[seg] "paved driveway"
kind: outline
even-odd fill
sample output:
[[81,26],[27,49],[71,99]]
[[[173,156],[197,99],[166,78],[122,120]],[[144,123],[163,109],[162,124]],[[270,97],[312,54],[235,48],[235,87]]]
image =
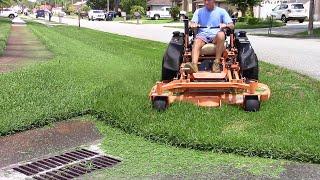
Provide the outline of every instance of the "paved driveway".
[[[284,67],[297,71],[315,78],[320,79],[320,39],[315,39],[273,38],[254,36],[249,36],[253,46],[259,58],[264,61]],[[182,31],[182,29],[163,27],[163,25],[155,24],[140,25],[132,24],[126,24],[118,22],[102,21],[93,21],[81,20],[81,26],[106,32],[109,32],[117,34],[130,36],[139,38],[153,40],[168,43],[174,30]],[[307,23],[301,24],[293,23],[285,28],[290,30],[290,26],[292,26],[293,31],[300,30],[307,26]],[[78,19],[63,18],[63,23],[71,25],[78,25]],[[54,17],[52,21],[58,21],[58,17]],[[316,22],[316,26],[320,25]]]

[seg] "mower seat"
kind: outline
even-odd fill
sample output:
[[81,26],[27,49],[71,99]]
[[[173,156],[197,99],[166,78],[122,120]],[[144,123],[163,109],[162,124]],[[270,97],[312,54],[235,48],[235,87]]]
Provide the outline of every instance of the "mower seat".
[[202,48],[200,54],[202,56],[214,56],[216,53],[216,48],[215,44],[211,43],[207,43],[209,44],[205,44]]

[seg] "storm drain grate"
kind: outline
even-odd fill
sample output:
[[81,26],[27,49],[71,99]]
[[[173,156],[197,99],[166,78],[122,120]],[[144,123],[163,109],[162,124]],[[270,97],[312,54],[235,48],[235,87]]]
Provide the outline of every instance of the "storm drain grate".
[[12,169],[19,172],[34,179],[40,180],[49,179],[54,179],[63,180],[72,179],[99,169],[108,168],[113,166],[122,161],[108,156],[100,155],[99,153],[91,151],[84,149],[77,150],[59,155],[43,159],[15,167]]

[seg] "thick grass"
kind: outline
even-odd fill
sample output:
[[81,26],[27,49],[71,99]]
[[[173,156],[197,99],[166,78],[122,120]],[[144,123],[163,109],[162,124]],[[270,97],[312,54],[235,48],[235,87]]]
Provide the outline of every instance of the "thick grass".
[[49,122],[67,118],[83,113],[89,113],[111,125],[120,128],[126,132],[137,134],[149,139],[178,146],[218,152],[229,152],[243,155],[290,159],[301,161],[320,162],[320,135],[319,128],[320,82],[276,66],[261,63],[261,81],[269,85],[272,91],[271,100],[262,104],[261,111],[256,113],[246,113],[241,108],[234,106],[226,106],[216,109],[200,108],[188,103],[178,103],[171,106],[166,112],[160,113],[152,109],[147,95],[150,89],[160,77],[161,58],[166,46],[161,43],[114,35],[96,31],[65,26],[49,28],[41,25],[31,24],[30,28],[48,47],[55,55],[55,59],[47,63],[32,67],[27,70],[0,76],[0,82],[2,86],[0,90],[0,105],[1,113],[0,134],[3,135],[35,126],[41,126]]
[[142,24],[159,24],[174,23],[178,23],[181,21],[174,21],[174,20],[170,18],[168,19],[164,19],[154,20],[145,18],[145,19],[142,20]]
[[[175,21],[172,19],[163,19],[155,20],[143,18],[139,20],[139,23],[142,24],[161,24],[176,23],[180,23],[178,22],[183,23],[179,21]],[[125,22],[122,23],[135,24],[137,23],[137,20],[135,19],[131,19],[129,20],[128,20]]]
[[0,56],[2,55],[6,46],[7,41],[11,27],[11,22],[6,18],[1,18],[0,16]]
[[[255,29],[264,28],[268,28],[270,27],[270,23],[267,21],[261,21],[256,24],[249,24],[246,22],[237,22],[235,26],[235,29]],[[272,28],[273,27],[279,27],[283,26],[283,23],[281,22],[275,21],[274,20]],[[165,27],[178,28],[182,28],[183,30],[184,26],[182,25],[180,26],[163,26]]]
[[[314,35],[312,36],[316,37],[320,37],[320,28],[316,28],[315,30],[314,28]],[[304,32],[298,33],[295,35],[300,36],[306,37],[309,36],[308,33],[308,31],[306,31]]]
[[[120,158],[123,160],[117,167],[100,172],[95,175],[90,175],[91,179],[104,179],[108,176],[108,179],[150,179],[164,177],[160,179],[171,179],[175,176],[184,177],[197,177],[198,180],[200,175],[208,175],[206,177],[212,179],[218,179],[218,177],[227,177],[231,179],[238,179],[239,177],[262,176],[266,178],[274,178],[279,177],[280,173],[285,170],[284,166],[288,162],[261,158],[252,158],[237,156],[238,155],[216,153],[200,151],[174,147],[150,142],[141,137],[136,136],[131,134],[127,134],[117,129],[111,128],[103,122],[99,121],[96,121],[97,126],[104,137],[101,148],[107,153]],[[87,120],[93,119],[89,117],[82,117]]]
[[[261,21],[255,24],[249,24],[246,22],[237,22],[235,28],[238,29],[252,29],[265,28],[269,28],[270,26],[270,22],[268,21]],[[274,21],[272,25],[272,27],[280,27],[284,25],[282,22],[278,21]]]

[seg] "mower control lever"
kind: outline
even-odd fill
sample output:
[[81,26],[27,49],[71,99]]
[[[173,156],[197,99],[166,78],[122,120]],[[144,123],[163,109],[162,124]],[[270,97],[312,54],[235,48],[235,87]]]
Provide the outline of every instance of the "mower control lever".
[[212,26],[214,27],[208,26],[197,26],[197,28],[202,28],[215,29],[220,29],[220,27],[218,26]]

